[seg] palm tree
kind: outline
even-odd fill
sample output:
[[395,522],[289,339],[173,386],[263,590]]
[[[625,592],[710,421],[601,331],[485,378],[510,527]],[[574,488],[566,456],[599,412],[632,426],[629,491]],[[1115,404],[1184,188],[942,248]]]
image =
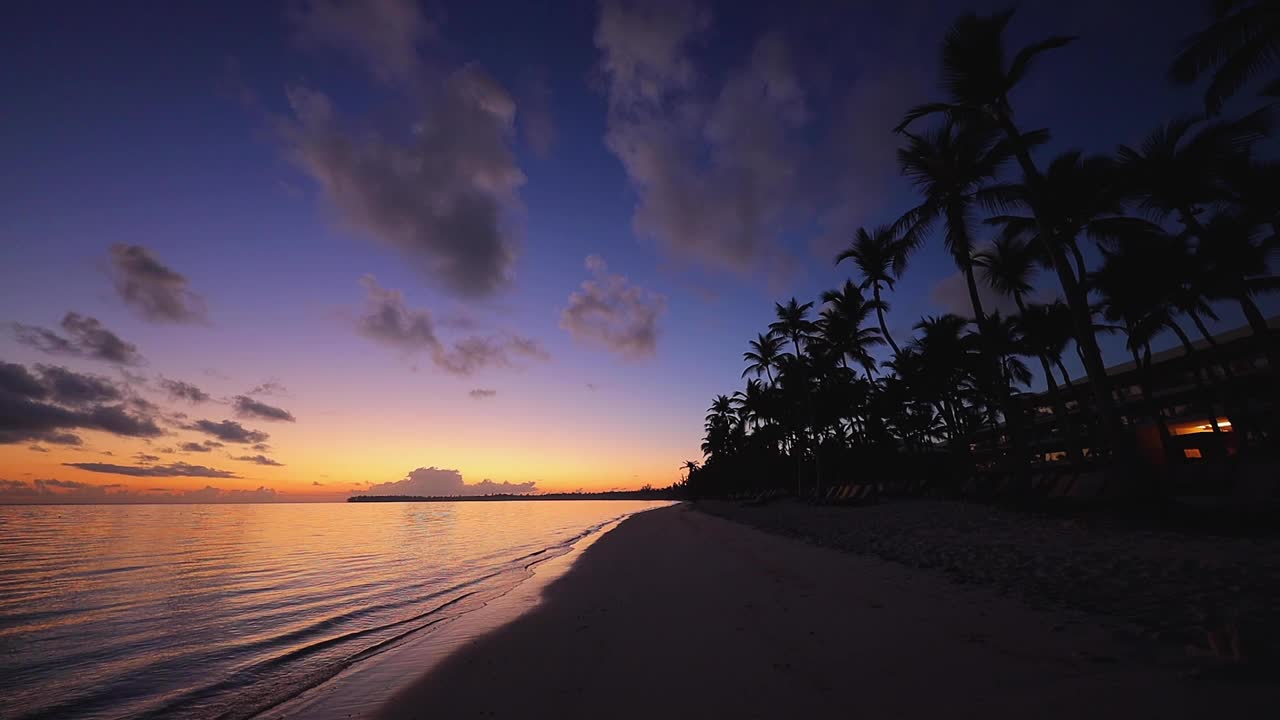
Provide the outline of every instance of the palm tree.
[[1062,36],[1052,37],[1025,47],[1006,62],[1004,33],[1014,11],[1007,11],[985,16],[969,13],[961,16],[950,27],[944,39],[941,61],[943,88],[947,95],[946,101],[920,105],[908,111],[897,130],[902,131],[918,118],[940,113],[965,126],[996,129],[1002,132],[1022,171],[1034,215],[1039,225],[1038,235],[1062,286],[1073,315],[1073,321],[1098,412],[1104,418],[1110,437],[1119,434],[1119,426],[1102,357],[1094,337],[1087,293],[1069,263],[1063,245],[1050,241],[1051,229],[1044,220],[1050,214],[1043,207],[1045,196],[1041,189],[1042,177],[1030,154],[1031,147],[1047,140],[1047,131],[1022,132],[1015,124],[1009,94],[1026,76],[1034,61],[1043,53],[1069,44],[1074,38]]
[[882,297],[882,287],[893,289],[895,276],[900,278],[905,269],[906,255],[889,226],[879,226],[869,233],[864,227],[857,230],[849,247],[836,257],[836,264],[852,258],[862,277],[860,289],[871,287],[881,335],[896,355],[900,350],[889,333],[885,320],[885,313],[888,307]]
[[731,400],[736,409],[738,422],[749,428],[758,423],[766,414],[765,407],[767,403],[766,390],[758,379],[752,379],[747,382],[744,390],[736,391]]
[[[794,348],[793,364],[804,405],[805,425],[809,430],[803,433],[806,443],[811,445],[811,435],[814,423],[813,407],[808,374],[805,368],[806,359],[802,349],[802,341],[807,344],[812,337],[815,329],[814,323],[808,319],[808,314],[813,306],[812,302],[800,304],[794,296],[785,304],[775,303],[775,312],[777,320],[769,325],[771,332],[791,340]],[[814,452],[816,477],[815,490],[821,491],[821,467],[818,453]],[[799,493],[800,476],[797,465],[797,492]]]
[[682,464],[681,469],[685,470],[686,474],[683,480],[687,482],[699,468],[699,464],[695,461],[691,460],[687,460]]
[[989,187],[1009,157],[1007,145],[996,144],[997,134],[987,129],[960,129],[949,121],[939,128],[919,135],[904,132],[908,144],[898,150],[898,161],[902,170],[924,197],[924,202],[904,214],[894,225],[894,231],[900,231],[904,253],[917,248],[932,227],[940,221],[944,227],[944,245],[965,277],[975,318],[980,321],[984,315],[973,270],[974,239],[972,230],[974,206],[981,202],[988,204],[999,202],[1001,186]]
[[[1170,77],[1176,84],[1189,85],[1205,73],[1212,71],[1212,78],[1204,98],[1205,106],[1210,114],[1218,114],[1224,102],[1250,81],[1265,74],[1269,68],[1280,72],[1280,3],[1275,0],[1214,0],[1214,24],[1188,38],[1170,70]],[[1276,75],[1263,90],[1265,95],[1280,96],[1280,74]]]
[[[1052,345],[1044,340],[1045,321],[1043,311],[1038,309],[1030,318],[1031,331],[1027,332],[1028,318],[1030,311],[1024,297],[1033,290],[1031,281],[1035,274],[1037,262],[1040,256],[1035,247],[1012,236],[1005,235],[998,238],[991,248],[978,254],[974,261],[983,268],[984,278],[990,287],[1003,295],[1012,297],[1019,310],[1018,329],[1025,346],[1040,361],[1050,400],[1060,424],[1069,458],[1073,464],[1081,462],[1082,456],[1078,439],[1065,402],[1054,377],[1048,353]],[[1058,358],[1063,350],[1057,349]],[[1037,331],[1043,334],[1037,338]]]
[[1117,153],[1119,171],[1127,197],[1135,202],[1140,210],[1158,221],[1174,216],[1189,232],[1198,237],[1203,233],[1199,217],[1205,205],[1229,200],[1231,194],[1224,176],[1234,167],[1244,163],[1254,145],[1269,135],[1274,123],[1270,112],[1263,109],[1233,121],[1219,121],[1206,124],[1193,133],[1201,119],[1188,116],[1169,121],[1148,135],[1138,147],[1120,146]]
[[782,353],[781,349],[784,339],[776,335],[770,334],[758,334],[758,338],[748,343],[751,349],[743,354],[743,359],[750,364],[742,374],[743,378],[749,373],[754,373],[757,378],[762,374],[768,377],[771,386],[774,381],[772,369],[777,367]]
[[768,326],[772,333],[789,340],[793,343],[795,357],[799,358],[802,354],[801,342],[807,343],[811,337],[815,328],[813,322],[808,319],[808,314],[813,306],[812,302],[800,304],[794,296],[784,305],[780,303],[775,303],[775,312],[777,320]]
[[841,289],[824,291],[820,299],[827,305],[821,312],[816,339],[824,351],[830,354],[842,366],[847,368],[849,359],[854,360],[864,369],[869,381],[876,363],[870,352],[871,348],[884,342],[876,328],[862,327],[871,313],[875,310],[875,302],[866,302],[861,292],[852,282],[846,281]]

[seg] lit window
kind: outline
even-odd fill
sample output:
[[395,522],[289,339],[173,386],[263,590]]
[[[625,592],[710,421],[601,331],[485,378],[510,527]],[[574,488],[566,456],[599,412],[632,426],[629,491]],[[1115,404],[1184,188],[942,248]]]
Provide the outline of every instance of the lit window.
[[1202,454],[1199,448],[1184,448],[1184,454],[1185,458],[1192,459],[1198,459],[1202,458]]

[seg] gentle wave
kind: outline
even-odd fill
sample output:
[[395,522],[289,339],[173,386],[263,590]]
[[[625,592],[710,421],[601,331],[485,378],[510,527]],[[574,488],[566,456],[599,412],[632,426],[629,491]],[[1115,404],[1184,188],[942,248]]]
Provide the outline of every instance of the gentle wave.
[[331,505],[0,507],[0,696],[0,716],[20,719],[158,717],[243,719],[278,704],[417,633],[483,605],[527,577],[534,566],[568,552],[576,542],[628,514],[656,505],[642,502],[541,502]]

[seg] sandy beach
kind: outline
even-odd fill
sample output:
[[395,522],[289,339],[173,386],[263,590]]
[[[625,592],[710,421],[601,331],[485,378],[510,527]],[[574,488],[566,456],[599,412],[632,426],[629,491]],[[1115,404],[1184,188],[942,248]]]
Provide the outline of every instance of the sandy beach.
[[472,717],[1062,717],[1169,718],[1270,716],[1280,698],[1279,685],[1202,672],[1204,663],[1169,653],[1167,646],[1119,634],[1087,614],[1036,609],[987,587],[957,584],[940,572],[897,564],[770,534],[683,505],[634,515],[586,549],[569,571],[548,586],[540,603],[511,623],[470,641],[386,703],[377,714],[383,718]]

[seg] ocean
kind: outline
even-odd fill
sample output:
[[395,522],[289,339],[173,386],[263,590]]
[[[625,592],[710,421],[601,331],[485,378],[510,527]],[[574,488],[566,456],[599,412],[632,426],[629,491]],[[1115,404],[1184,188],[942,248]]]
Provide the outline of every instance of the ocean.
[[633,501],[513,501],[424,503],[0,506],[0,718],[247,718],[309,689],[405,640],[420,640],[436,626],[483,606],[527,578],[536,564],[568,553],[574,543],[629,514],[669,503]]

